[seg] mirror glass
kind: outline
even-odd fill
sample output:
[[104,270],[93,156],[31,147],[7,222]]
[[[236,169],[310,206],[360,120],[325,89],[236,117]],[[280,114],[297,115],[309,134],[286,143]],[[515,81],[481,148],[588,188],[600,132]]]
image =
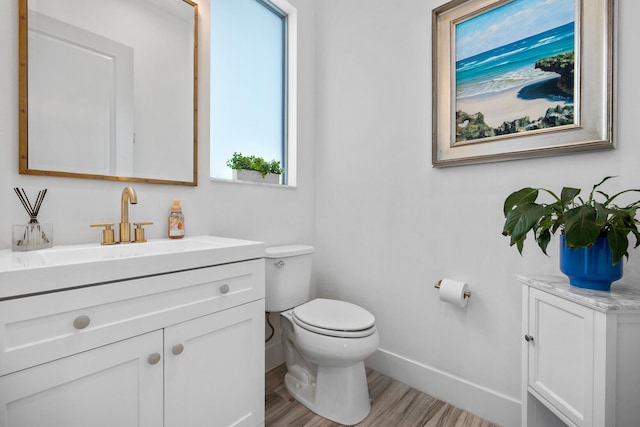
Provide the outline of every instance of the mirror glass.
[[189,0],[20,0],[20,116],[19,169],[21,174],[44,175],[190,185],[197,185],[197,120],[196,116],[197,24],[197,5]]

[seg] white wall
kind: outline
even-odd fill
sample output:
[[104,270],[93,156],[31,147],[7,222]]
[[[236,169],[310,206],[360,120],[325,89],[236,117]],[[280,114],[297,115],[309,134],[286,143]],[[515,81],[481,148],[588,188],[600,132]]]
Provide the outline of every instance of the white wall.
[[[513,278],[515,274],[559,273],[554,242],[547,259],[529,241],[521,258],[501,235],[503,199],[513,190],[527,185],[560,188],[563,184],[587,188],[606,174],[621,175],[613,184],[619,188],[640,187],[639,152],[635,130],[636,100],[640,88],[634,72],[640,65],[635,46],[640,34],[635,18],[640,15],[640,2],[619,0],[616,112],[616,137],[619,148],[614,151],[433,170],[430,165],[431,111],[431,9],[443,3],[435,0],[291,0],[299,10],[299,176],[297,189],[277,189],[208,181],[208,0],[201,0],[199,155],[200,185],[196,188],[135,184],[140,203],[129,210],[132,221],[155,221],[146,237],[163,237],[172,197],[182,198],[188,234],[214,234],[261,240],[271,244],[302,242],[316,244],[315,268],[319,294],[359,303],[375,314],[381,337],[381,350],[370,362],[375,368],[504,425],[518,425],[520,374],[520,289]],[[55,244],[98,242],[101,232],[89,228],[89,223],[120,220],[119,199],[124,183],[18,175],[18,131],[17,0],[0,2],[0,201],[6,224],[0,227],[0,248],[10,248],[10,225],[28,219],[11,188],[24,187],[30,195],[45,187],[50,189],[40,214],[43,221],[55,223]],[[444,276],[468,281],[474,295],[465,311],[440,303],[432,284]],[[627,279],[640,279],[640,253],[635,251],[625,266]]]
[[[318,122],[317,159],[317,250],[315,260],[318,293],[358,303],[375,314],[381,338],[381,351],[369,361],[371,366],[505,426],[517,426],[520,396],[520,288],[514,279],[515,274],[559,274],[556,241],[551,242],[550,258],[543,256],[530,238],[522,258],[502,234],[502,203],[509,193],[524,186],[547,187],[558,191],[565,185],[588,189],[606,175],[621,175],[609,185],[611,190],[640,186],[639,148],[635,122],[640,84],[635,73],[640,65],[635,44],[640,38],[636,17],[640,15],[640,3],[630,0],[618,1],[616,105],[615,132],[618,150],[442,169],[431,169],[431,10],[445,2],[438,0],[324,0],[317,5]],[[445,276],[469,282],[473,295],[465,311],[440,302],[433,284]],[[634,251],[626,267],[626,279],[639,279],[640,252]]]
[[[209,0],[200,0],[199,77],[199,184],[196,188],[136,183],[131,184],[137,192],[139,204],[129,207],[130,221],[153,221],[155,225],[147,227],[146,238],[166,237],[167,219],[173,197],[182,199],[187,235],[210,234],[258,240],[273,244],[314,241],[315,205],[315,38],[314,3],[310,0],[292,0],[299,10],[299,69],[298,158],[299,172],[297,189],[255,186],[212,181],[208,180],[209,138],[209,52]],[[0,226],[0,249],[11,248],[11,224],[26,223],[28,217],[13,191],[13,187],[23,187],[33,200],[39,189],[49,188],[40,213],[40,221],[54,223],[54,241],[56,245],[77,243],[100,242],[101,230],[89,227],[89,223],[106,222],[120,222],[120,195],[126,183],[18,175],[18,0],[0,1],[0,126],[0,201],[5,224]]]

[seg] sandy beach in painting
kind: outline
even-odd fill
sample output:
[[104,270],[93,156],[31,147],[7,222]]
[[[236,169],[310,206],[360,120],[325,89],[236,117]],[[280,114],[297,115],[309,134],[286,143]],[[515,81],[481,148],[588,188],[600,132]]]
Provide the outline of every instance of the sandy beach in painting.
[[527,116],[533,121],[545,115],[546,110],[563,102],[554,102],[547,99],[541,98],[530,100],[522,99],[518,97],[518,93],[524,85],[520,86],[497,93],[488,93],[460,99],[456,99],[456,111],[463,111],[469,114],[483,113],[486,124],[492,127],[498,127],[505,122],[509,122]]

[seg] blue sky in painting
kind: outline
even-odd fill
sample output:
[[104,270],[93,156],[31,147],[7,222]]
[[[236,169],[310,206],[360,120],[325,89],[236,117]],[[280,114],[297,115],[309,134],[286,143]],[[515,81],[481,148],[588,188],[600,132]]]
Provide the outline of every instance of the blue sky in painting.
[[456,28],[456,61],[484,52],[574,21],[574,12],[575,0],[514,0],[514,1],[458,24]]

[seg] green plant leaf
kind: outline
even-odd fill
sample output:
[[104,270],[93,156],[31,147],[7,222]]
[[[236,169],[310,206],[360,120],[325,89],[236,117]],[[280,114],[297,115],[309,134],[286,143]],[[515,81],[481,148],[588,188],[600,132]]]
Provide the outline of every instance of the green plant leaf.
[[545,212],[544,206],[530,202],[525,202],[520,204],[514,209],[508,212],[503,230],[503,234],[511,236],[511,244],[517,243],[526,239],[526,235],[538,222],[541,216],[543,216]]
[[593,186],[590,195],[590,200],[592,199],[593,195],[593,194],[596,190],[599,187],[604,183],[610,179],[617,177],[615,176],[606,176],[598,183]]
[[[628,189],[619,192],[613,195],[614,196],[607,197],[605,204],[607,205],[609,204],[615,199],[619,196],[626,193],[631,192],[640,192],[640,189]],[[638,202],[634,202],[635,205]]]
[[614,265],[620,261],[624,255],[627,255],[627,250],[629,242],[627,236],[628,232],[626,232],[618,228],[615,228],[608,233],[608,237],[609,245],[612,251],[613,255],[612,260]]
[[538,196],[538,190],[533,188],[524,188],[517,191],[508,196],[504,203],[503,210],[505,217],[506,217],[508,213],[518,206],[523,203],[530,202],[535,202]]
[[551,233],[548,228],[544,228],[539,234],[537,240],[538,245],[541,249],[544,254],[548,255],[546,251],[546,250],[551,239]]
[[637,228],[633,227],[634,228],[631,228],[630,232],[635,236],[636,242],[634,246],[634,248],[638,248],[636,247],[640,246],[640,232]]
[[597,226],[601,229],[605,227],[608,221],[609,215],[610,210],[606,208],[603,204],[594,201],[594,208],[596,213],[595,222]]
[[269,164],[269,172],[271,173],[278,174],[282,174],[285,170],[281,167],[280,162],[273,159]]
[[597,214],[595,208],[589,205],[582,205],[566,212],[565,217],[565,228],[566,242],[569,247],[588,247],[593,245],[600,234],[600,229],[595,222]]
[[579,195],[581,191],[581,189],[574,188],[568,187],[563,187],[561,191],[561,196],[560,196],[562,207],[566,207],[571,204],[572,204],[575,198],[575,197]]

